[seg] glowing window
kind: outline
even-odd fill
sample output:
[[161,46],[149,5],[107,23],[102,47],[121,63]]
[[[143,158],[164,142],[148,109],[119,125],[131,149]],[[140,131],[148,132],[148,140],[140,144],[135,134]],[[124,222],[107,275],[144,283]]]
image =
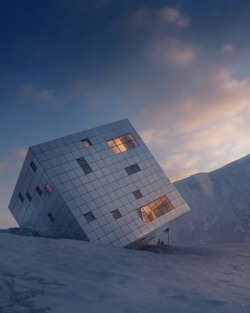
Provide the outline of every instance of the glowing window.
[[52,192],[52,191],[51,187],[47,184],[45,185],[45,189],[50,195]]
[[92,146],[92,145],[91,141],[87,138],[81,141],[84,147],[87,148],[87,147]]
[[120,136],[107,141],[107,143],[112,150],[115,154],[118,154],[137,147],[139,146],[137,142],[132,134],[126,134],[121,136]]
[[139,215],[145,224],[146,224],[152,221],[169,212],[173,210],[174,208],[170,201],[169,200],[166,196],[164,196],[160,198],[155,200],[144,206],[138,209],[137,211]]

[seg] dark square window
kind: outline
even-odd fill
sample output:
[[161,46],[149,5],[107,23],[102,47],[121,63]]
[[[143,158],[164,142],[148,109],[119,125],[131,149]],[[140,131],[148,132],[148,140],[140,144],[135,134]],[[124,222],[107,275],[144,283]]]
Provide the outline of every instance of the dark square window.
[[31,161],[30,166],[35,173],[37,169],[37,167],[33,161]]
[[18,195],[19,198],[23,203],[24,199],[24,198],[22,194],[20,192]]
[[136,199],[142,198],[143,196],[141,192],[139,191],[141,190],[135,190],[133,193]]
[[90,167],[85,159],[85,158],[82,157],[76,160],[86,175],[87,174],[88,174],[92,172],[92,171],[91,167]]
[[111,212],[115,220],[120,219],[118,218],[122,217],[122,215],[118,209],[115,210]]
[[81,141],[84,147],[87,148],[87,147],[92,146],[92,145],[91,141],[87,138]]
[[30,202],[32,199],[32,198],[29,192],[27,190],[26,195],[26,196]]
[[128,167],[125,168],[126,171],[128,175],[131,175],[142,170],[140,168],[138,165],[139,164],[135,164],[133,165],[132,165]]
[[87,222],[89,223],[95,220],[96,219],[92,212],[91,211],[89,212],[84,214],[84,216]]
[[40,197],[42,195],[42,191],[38,185],[37,184],[36,190]]
[[49,212],[48,215],[49,218],[52,223],[53,223],[55,219],[51,212]]

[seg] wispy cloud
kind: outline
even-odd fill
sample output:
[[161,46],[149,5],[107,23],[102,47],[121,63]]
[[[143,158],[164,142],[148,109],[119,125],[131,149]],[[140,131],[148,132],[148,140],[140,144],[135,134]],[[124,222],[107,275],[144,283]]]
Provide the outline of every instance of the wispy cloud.
[[153,48],[153,55],[154,59],[156,59],[164,65],[164,63],[174,63],[178,65],[185,65],[189,64],[195,60],[197,56],[197,52],[195,48],[191,45],[186,43],[184,43],[175,38],[169,38],[163,37],[157,42]]
[[231,44],[227,44],[222,47],[222,51],[224,54],[228,54],[232,53],[235,49],[235,46]]
[[7,167],[7,166],[6,162],[0,162],[0,173],[4,171]]
[[38,101],[40,102],[41,101],[44,103],[50,103],[54,105],[57,101],[57,98],[53,89],[47,88],[42,88],[36,84],[32,82],[30,82],[23,84],[19,89],[20,95],[29,100]]

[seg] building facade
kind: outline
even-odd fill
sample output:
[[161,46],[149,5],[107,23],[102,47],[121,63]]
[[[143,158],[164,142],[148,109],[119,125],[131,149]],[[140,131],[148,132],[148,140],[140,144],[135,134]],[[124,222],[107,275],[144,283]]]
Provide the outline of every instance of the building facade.
[[9,209],[20,226],[31,229],[49,237],[58,237],[78,239],[98,243],[108,244],[120,247],[140,247],[146,244],[165,230],[169,222],[178,217],[189,210],[187,205],[161,168],[129,121],[126,119],[116,122],[84,131],[30,147],[28,151],[9,205]]

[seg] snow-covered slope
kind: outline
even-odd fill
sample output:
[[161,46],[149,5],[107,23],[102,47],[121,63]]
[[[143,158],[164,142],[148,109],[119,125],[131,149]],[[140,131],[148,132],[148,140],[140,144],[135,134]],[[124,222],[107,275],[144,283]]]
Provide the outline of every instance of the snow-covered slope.
[[249,245],[241,245],[219,248],[166,248],[160,247],[162,253],[158,254],[146,251],[137,251],[107,246],[95,245],[84,242],[61,239],[50,239],[38,237],[26,237],[0,232],[0,313],[43,313],[47,312],[60,313],[77,313],[81,312],[94,313],[106,312],[125,313],[198,313],[225,312],[230,313],[237,312],[250,313],[250,288],[249,284],[250,276],[250,269],[249,265],[250,253]]
[[250,154],[217,170],[206,174],[206,173],[197,174],[183,180],[177,182],[174,184],[192,210],[187,213],[171,224],[170,229],[171,243],[175,244],[188,245],[211,244],[223,242],[240,242],[250,239]]

